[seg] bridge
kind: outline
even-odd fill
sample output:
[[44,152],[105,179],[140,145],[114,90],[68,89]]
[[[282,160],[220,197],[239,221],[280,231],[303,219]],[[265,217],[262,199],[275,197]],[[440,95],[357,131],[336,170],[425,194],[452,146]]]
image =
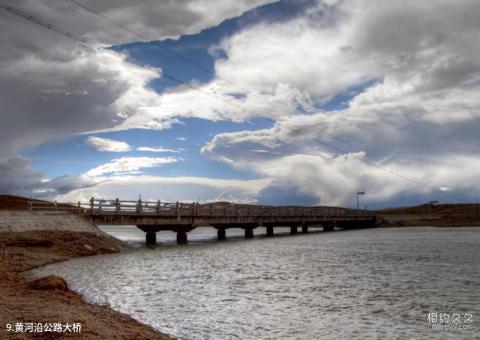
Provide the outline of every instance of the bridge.
[[356,229],[374,227],[376,222],[376,215],[371,211],[321,206],[312,207],[290,206],[274,206],[239,204],[224,202],[202,204],[177,202],[173,203],[157,201],[133,201],[96,199],[92,197],[88,203],[29,202],[29,210],[55,209],[72,211],[90,219],[95,225],[135,225],[146,233],[146,243],[150,245],[156,244],[156,233],[160,231],[172,231],[177,233],[177,244],[188,244],[188,232],[199,227],[212,227],[217,229],[217,238],[223,241],[226,237],[226,230],[232,228],[239,228],[244,230],[245,238],[253,238],[255,228],[264,227],[268,236],[274,236],[274,227],[290,227],[290,234],[297,234],[300,227],[302,233],[308,233],[309,228],[321,228],[325,231],[332,231],[336,229]]

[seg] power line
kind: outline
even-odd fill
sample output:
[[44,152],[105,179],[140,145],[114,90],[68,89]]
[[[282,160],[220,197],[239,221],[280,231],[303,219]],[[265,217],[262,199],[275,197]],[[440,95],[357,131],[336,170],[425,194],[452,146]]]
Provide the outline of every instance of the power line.
[[186,57],[163,45],[159,42],[152,39],[116,21],[111,18],[106,16],[98,11],[75,0],[69,0],[74,4],[88,12],[89,12],[100,17],[143,40],[145,42],[149,42],[156,45],[162,49],[168,52],[174,56],[191,65],[210,75],[214,75],[219,79],[231,85],[244,92],[257,96],[256,94],[226,79],[215,74],[215,72]]
[[124,25],[106,16],[92,8],[85,5],[75,0],[69,0],[74,4],[83,9],[87,11],[104,19],[128,32],[145,41],[154,43],[161,48],[187,63],[198,68],[207,73],[212,74],[214,73],[212,71],[193,61],[189,59],[167,47],[160,44],[155,41],[151,41],[151,39]]
[[[0,2],[0,7],[6,11],[25,19],[33,23],[71,39],[94,48],[94,49],[101,50],[111,55],[118,57],[125,58],[124,54],[112,50],[86,39],[79,35],[71,32],[59,26],[50,23],[44,20],[23,11]],[[194,86],[189,82],[182,80],[167,73],[163,73],[162,76],[171,81],[178,84],[184,85],[195,91],[211,97],[217,100],[220,100],[232,106],[239,108],[243,111],[246,110],[235,104],[213,95]]]
[[[361,158],[360,160],[365,163],[388,173],[413,184],[418,187],[426,189],[432,189],[432,186],[426,183],[422,183],[409,177],[405,175],[383,166],[367,158],[366,154],[365,157]],[[330,149],[342,154],[346,154],[352,151],[347,151],[332,144],[324,141],[318,138],[313,138],[311,139],[325,146]],[[441,191],[442,194],[451,198],[455,199],[459,201],[464,201],[463,199],[457,196],[447,192]],[[276,123],[277,125],[285,128],[292,131],[292,129],[282,124]],[[306,133],[300,133],[301,136],[307,137]],[[266,119],[274,123],[275,123],[272,119],[264,118]]]
[[105,51],[110,54],[118,56],[119,54],[102,46],[87,40],[78,34],[72,33],[56,25],[52,24],[18,9],[7,5],[3,3],[0,3],[0,7],[8,12],[23,18],[31,22],[41,26],[49,30],[51,30],[63,35],[69,38],[77,41],[83,44],[88,45],[96,49],[100,49]]

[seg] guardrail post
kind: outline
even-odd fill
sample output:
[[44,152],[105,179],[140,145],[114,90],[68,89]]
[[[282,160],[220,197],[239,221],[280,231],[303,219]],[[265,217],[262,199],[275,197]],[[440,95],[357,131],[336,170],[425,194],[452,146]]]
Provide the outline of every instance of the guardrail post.
[[90,210],[92,214],[94,211],[94,206],[95,202],[94,204],[95,200],[94,197],[91,197],[90,200]]
[[156,208],[156,212],[158,216],[160,214],[160,210],[161,204],[160,200],[157,200]]
[[119,198],[116,198],[115,203],[115,209],[116,213],[120,213],[121,211],[121,204]]
[[56,200],[54,202],[54,209],[57,210],[58,204]]
[[77,203],[78,211],[79,215],[81,212],[81,202],[79,201]]

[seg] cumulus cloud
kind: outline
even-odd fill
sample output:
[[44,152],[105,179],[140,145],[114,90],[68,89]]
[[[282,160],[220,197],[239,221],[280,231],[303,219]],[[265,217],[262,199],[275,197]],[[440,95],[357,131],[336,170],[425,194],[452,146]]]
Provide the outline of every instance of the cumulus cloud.
[[[5,48],[0,51],[0,101],[2,105],[0,116],[0,155],[2,162],[0,177],[5,179],[17,176],[24,181],[5,180],[0,187],[3,193],[26,193],[30,189],[40,187],[42,175],[30,169],[25,160],[17,156],[19,151],[39,144],[49,139],[96,131],[107,131],[115,128],[127,119],[135,125],[147,128],[168,128],[177,120],[168,114],[162,118],[138,124],[130,117],[161,105],[158,94],[148,86],[151,81],[161,76],[160,70],[144,66],[135,65],[128,61],[126,56],[114,55],[79,44],[1,9],[0,40]],[[143,1],[103,1],[77,0],[81,3],[153,39],[177,38],[183,34],[194,33],[268,2],[264,0],[232,1],[217,2],[209,0],[173,2]],[[102,19],[69,2],[54,2],[46,0],[6,0],[5,3],[63,28],[101,45],[107,46],[138,41],[138,37],[128,34]],[[98,139],[89,139],[89,145],[107,151],[127,151],[126,145]],[[41,192],[50,191],[42,187]]]
[[[475,174],[477,153],[480,143],[475,133],[480,127],[480,100],[477,94],[480,82],[479,31],[474,19],[480,12],[479,2],[441,1],[435,5],[410,1],[406,3],[351,0],[339,2],[332,7],[323,4],[310,8],[302,17],[272,25],[262,24],[254,26],[226,39],[221,45],[227,57],[215,63],[218,75],[244,87],[268,93],[280,82],[307,94],[317,106],[334,99],[345,107],[331,111],[311,110],[306,114],[298,110],[278,118],[271,129],[219,134],[202,148],[203,154],[240,168],[273,177],[272,187],[263,189],[262,195],[282,195],[285,191],[304,196],[305,201],[340,204],[348,204],[352,192],[368,187],[369,198],[379,202],[409,197],[408,192],[424,198],[450,187],[452,195],[440,197],[447,200],[471,199],[479,176]],[[462,181],[458,180],[459,164],[462,164]],[[260,155],[252,150],[263,150]],[[338,95],[346,99],[341,103]]]
[[46,178],[41,172],[33,170],[30,166],[27,160],[18,156],[6,158],[0,158],[0,192],[3,194],[14,194],[26,197],[34,196],[34,198],[53,199],[59,195],[65,194],[73,190],[81,188],[87,188],[99,182],[89,178],[74,176],[63,176],[52,179]]
[[184,149],[173,149],[161,147],[156,147],[142,146],[134,148],[125,142],[113,140],[108,138],[90,136],[85,140],[85,144],[93,148],[98,151],[103,152],[128,152],[134,150],[144,152],[167,153],[178,153]]
[[[200,117],[208,119],[234,119],[239,109],[234,106],[230,107],[214,96],[200,99],[198,109],[194,110],[178,102],[196,102],[199,92],[185,91],[181,88],[161,96],[148,86],[151,81],[161,76],[161,70],[133,64],[124,56],[111,54],[101,50],[95,50],[31,23],[3,10],[0,25],[0,40],[7,48],[0,51],[0,99],[4,104],[0,118],[0,152],[14,153],[21,149],[34,146],[52,137],[63,137],[85,132],[119,130],[135,128],[165,129],[170,127],[182,117]],[[133,28],[140,22],[157,40],[199,30],[267,2],[254,0],[241,2],[232,1],[222,3],[207,1],[185,1],[184,6],[173,3],[146,1],[132,3],[122,2],[83,2],[109,16],[123,18],[123,24]],[[95,16],[78,9],[70,3],[53,3],[49,1],[22,0],[8,3],[98,43],[107,44],[139,41],[118,28]],[[174,30],[168,29],[168,23],[172,20],[180,21]],[[204,91],[213,93],[218,90],[218,84],[213,84]],[[141,15],[155,17],[154,21],[147,20]],[[159,20],[165,14],[170,20]],[[191,21],[193,17],[198,19],[198,25]],[[278,100],[280,106],[282,102],[280,92]],[[94,23],[99,22],[103,29]]]
[[140,146],[142,147],[137,147],[136,150],[146,152],[165,152],[174,153],[178,153],[183,149],[173,149],[161,147],[154,147]]
[[257,202],[258,192],[269,183],[270,179],[250,180],[230,180],[200,177],[171,177],[149,176],[142,175],[140,176],[113,176],[106,178],[102,178],[102,181],[92,187],[73,190],[63,195],[58,196],[59,201],[86,201],[93,196],[113,199],[117,197],[127,200],[134,200],[138,198],[138,194],[142,194],[142,200],[159,200],[172,202],[179,201],[198,201],[203,203],[213,201],[226,200],[241,203],[253,203]]
[[32,169],[29,165],[28,161],[23,158],[17,156],[17,157],[0,158],[0,192],[5,193],[13,193],[29,197],[32,194],[31,189],[42,185],[43,177],[41,173]]
[[91,136],[85,140],[85,144],[92,147],[98,151],[105,152],[126,152],[131,150],[131,147],[126,142],[116,141],[108,138],[104,138]]
[[[418,195],[435,194],[437,190],[469,198],[473,191],[466,183],[478,183],[476,158],[480,144],[476,133],[480,128],[480,100],[478,94],[480,79],[480,37],[477,23],[480,12],[480,4],[473,0],[462,1],[442,0],[435,3],[413,1],[345,0],[313,3],[303,14],[285,21],[259,23],[235,33],[211,49],[223,52],[215,64],[216,77],[208,84],[181,86],[159,96],[148,87],[149,82],[161,75],[161,71],[133,65],[124,58],[91,51],[51,37],[45,32],[15,23],[16,31],[8,29],[16,19],[8,16],[0,24],[0,38],[11,44],[0,52],[0,99],[5,104],[1,118],[0,149],[5,157],[13,157],[12,151],[33,145],[51,137],[97,130],[104,131],[135,128],[164,129],[185,117],[199,117],[211,120],[245,121],[253,117],[268,117],[276,121],[271,129],[219,134],[201,149],[204,155],[271,179],[272,183],[259,189],[264,199],[291,191],[299,200],[341,204],[348,204],[351,193],[368,185],[369,197],[380,202],[414,192]],[[229,15],[228,1],[212,14],[213,19],[191,19],[200,13],[214,10],[205,2],[188,2],[178,14],[182,16],[181,24],[158,29],[159,23],[131,22],[130,15],[156,13],[151,7],[115,2],[99,4],[85,0],[91,6],[136,29],[174,36],[176,28],[187,32]],[[72,29],[86,29],[81,34],[107,44],[124,39],[107,30],[79,26],[75,20],[65,24]],[[19,5],[29,4],[31,9],[52,19],[58,16],[57,10],[46,12],[45,1],[29,2],[22,0]],[[113,175],[118,164],[106,165],[93,173]],[[261,2],[247,2],[233,7],[236,14]],[[388,173],[388,169],[429,186],[420,186]],[[333,112],[321,109],[331,100],[337,103]],[[73,10],[64,4],[55,4],[66,13]],[[459,163],[466,182],[459,181]],[[162,9],[167,12],[172,4],[164,3]],[[31,53],[25,53],[26,45]]]
[[157,167],[166,164],[177,162],[179,159],[172,157],[159,157],[155,158],[145,157],[121,157],[123,158],[114,159],[107,163],[94,168],[84,173],[83,176],[89,177],[93,177],[106,175],[111,174],[115,175],[122,174],[127,174],[138,173],[140,169]]
[[143,0],[139,1],[121,0],[106,0],[101,1],[91,0],[60,1],[38,0],[5,0],[7,4],[29,11],[33,14],[54,22],[89,39],[105,45],[116,45],[140,41],[139,37],[133,33],[123,30],[102,18],[93,14],[81,6],[74,5],[77,3],[93,10],[152,40],[175,39],[185,34],[194,34],[206,28],[216,25],[229,18],[238,16],[249,10],[265,4],[273,2],[273,0],[246,0],[242,1],[228,0],[220,2],[212,0],[192,0],[170,1]]
[[[112,128],[158,95],[146,85],[153,79],[159,77],[160,73],[155,69],[142,67],[129,63],[122,57],[109,54],[103,51],[95,51],[78,46],[67,40],[58,44],[59,37],[52,37],[50,33],[20,26],[17,32],[5,28],[13,18],[1,21],[0,40],[12,42],[6,52],[0,54],[0,100],[4,103],[0,117],[1,132],[0,137],[0,152],[6,153],[33,146],[49,138],[56,137],[63,137],[94,130]],[[31,46],[33,52],[25,54],[24,45]],[[43,44],[51,47],[44,49]]]

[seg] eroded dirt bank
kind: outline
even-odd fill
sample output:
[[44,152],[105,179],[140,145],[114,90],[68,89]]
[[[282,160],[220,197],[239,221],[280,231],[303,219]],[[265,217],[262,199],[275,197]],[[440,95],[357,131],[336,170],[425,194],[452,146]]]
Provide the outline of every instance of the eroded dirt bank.
[[[169,339],[170,337],[155,330],[151,327],[143,324],[126,315],[114,311],[108,307],[88,304],[74,291],[57,289],[36,290],[21,276],[21,272],[40,266],[77,257],[116,252],[126,248],[122,242],[101,232],[96,227],[91,231],[84,231],[54,230],[42,230],[41,225],[33,229],[26,227],[26,231],[19,231],[19,226],[13,223],[0,222],[0,338],[11,339],[21,339],[35,337],[53,338],[69,336],[85,339]],[[7,332],[6,324],[14,325],[18,322],[23,323],[81,323],[81,333],[54,333],[50,332],[34,333]],[[14,226],[16,231],[12,231]]]

